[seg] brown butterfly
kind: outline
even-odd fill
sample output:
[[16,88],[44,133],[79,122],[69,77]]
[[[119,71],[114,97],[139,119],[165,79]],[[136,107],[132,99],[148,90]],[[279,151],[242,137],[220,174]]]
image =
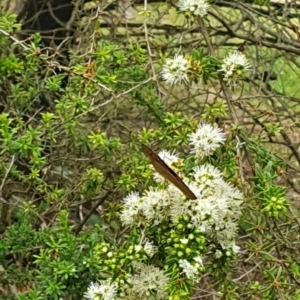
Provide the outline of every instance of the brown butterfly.
[[193,200],[197,199],[197,198],[194,193],[190,190],[180,177],[167,165],[159,156],[148,147],[146,145],[142,144],[141,143],[143,151],[150,161],[154,168],[159,174],[170,182],[174,185],[189,199]]

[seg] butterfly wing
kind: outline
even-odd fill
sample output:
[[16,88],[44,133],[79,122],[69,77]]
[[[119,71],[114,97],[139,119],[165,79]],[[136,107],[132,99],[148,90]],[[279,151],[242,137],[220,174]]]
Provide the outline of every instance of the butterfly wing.
[[189,199],[193,200],[197,199],[197,198],[194,193],[190,190],[180,177],[167,165],[159,156],[148,147],[142,143],[142,147],[143,151],[150,161],[156,171],[163,177],[174,185]]

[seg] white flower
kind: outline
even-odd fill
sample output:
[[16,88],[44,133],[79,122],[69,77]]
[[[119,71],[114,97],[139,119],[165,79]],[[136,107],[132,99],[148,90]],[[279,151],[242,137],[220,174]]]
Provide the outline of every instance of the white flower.
[[224,59],[223,62],[221,69],[219,71],[223,72],[224,74],[224,81],[226,81],[232,86],[236,85],[237,80],[242,77],[242,76],[245,71],[250,71],[251,69],[249,61],[247,59],[244,54],[239,51],[234,51],[234,52]]
[[[230,199],[235,200],[240,200],[239,204],[243,198],[243,194],[237,189],[231,185],[232,184],[226,182],[223,180],[218,183],[219,189],[217,190],[221,193],[220,194],[224,195]],[[238,204],[238,201],[237,202]]]
[[[231,209],[233,205],[236,205],[230,201],[226,195],[218,195],[218,193],[215,194],[217,206],[218,208],[218,212],[220,212],[221,213],[217,216],[224,218],[224,217],[227,213],[229,208]],[[213,219],[218,220],[221,218],[216,218],[216,217]],[[215,188],[218,190],[218,187]],[[211,215],[214,216],[214,214]]]
[[117,289],[116,283],[111,283],[110,280],[103,280],[99,282],[101,283],[91,283],[87,291],[84,295],[87,299],[92,300],[112,300],[116,299]]
[[[218,240],[225,245],[229,242],[231,243],[234,238],[236,237],[238,230],[238,226],[235,220],[226,220],[228,221],[222,220],[222,223],[224,224],[217,224],[219,225],[219,229],[217,232]],[[227,249],[232,247],[231,246],[224,246],[223,249]]]
[[188,69],[190,68],[190,64],[187,59],[182,56],[183,55],[179,55],[175,54],[174,59],[166,59],[166,61],[161,72],[162,74],[163,79],[167,81],[167,83],[174,84],[179,83],[183,81],[187,83],[189,81],[188,76]]
[[[225,241],[227,242],[220,243],[222,247],[222,249],[226,250],[230,250],[235,254],[239,253],[240,249],[240,247],[236,245],[234,241]],[[231,254],[230,251],[226,254],[229,256]]]
[[154,221],[155,224],[158,224],[163,220],[168,217],[168,209],[167,209],[170,204],[171,200],[169,195],[166,190],[159,190],[155,189],[157,190],[152,190],[146,191],[144,198],[143,196],[144,202],[144,204],[142,208],[143,214],[146,220],[150,221]]
[[237,254],[238,252],[239,254],[240,249],[241,248],[234,243],[232,243],[232,249],[233,253]]
[[100,299],[99,293],[100,295],[101,291],[101,286],[97,283],[92,282],[89,286],[86,293],[84,295],[87,299],[94,300]]
[[193,15],[198,16],[204,17],[207,13],[210,7],[206,0],[179,0],[178,4],[177,5],[179,8],[179,10],[190,13]]
[[125,197],[122,202],[125,204],[123,205],[130,206],[139,207],[141,201],[141,197],[140,197],[138,192],[132,192],[132,193]]
[[[132,260],[131,265],[135,271],[141,271],[143,269],[144,265],[144,264],[139,261],[133,261]],[[129,279],[128,282],[131,282],[131,279]]]
[[202,231],[200,232],[209,232],[214,224],[213,220],[209,220],[211,219],[213,214],[217,214],[215,213],[219,210],[218,209],[215,197],[207,197],[209,198],[204,198],[194,202],[197,202],[193,209],[193,210],[190,214],[192,223]]
[[[176,223],[181,216],[187,213],[188,213],[189,209],[190,201],[186,201],[186,199],[179,190],[175,187],[172,189],[177,193],[177,197],[173,197],[172,200],[170,207],[170,216],[173,223]],[[190,203],[192,203],[193,206],[194,202],[194,201]],[[177,189],[178,191],[178,192],[176,191]]]
[[153,243],[149,241],[146,241],[144,245],[144,250],[147,255],[147,256],[151,258],[157,251],[157,247],[153,245]]
[[206,165],[197,166],[194,170],[194,177],[198,185],[206,186],[210,187],[215,185],[214,184],[216,180],[220,180],[222,178],[222,174],[221,173],[218,169],[213,166],[209,164],[204,164]]
[[194,258],[193,259],[201,266],[203,266],[203,262],[201,257],[199,256]]
[[136,245],[135,244],[134,249],[136,253],[140,252],[143,248],[141,245]]
[[182,270],[182,273],[185,273],[186,276],[191,279],[195,279],[199,274],[198,269],[197,267],[192,265],[190,262],[185,259],[180,259],[179,262],[179,266]]
[[230,55],[226,58],[225,57],[224,62],[228,65],[234,64],[237,65],[241,66],[249,70],[250,70],[250,65],[247,59],[243,53],[237,50]]
[[218,127],[202,122],[198,127],[195,133],[190,134],[189,138],[190,140],[190,144],[193,146],[192,153],[195,153],[199,158],[203,158],[212,154],[220,145],[224,143],[225,139],[225,133],[223,133]]
[[143,198],[139,196],[138,192],[133,192],[123,199],[123,209],[121,213],[120,218],[124,225],[133,225],[135,222],[136,217],[140,212],[142,208],[143,202]]
[[224,218],[234,219],[235,220],[239,218],[241,214],[241,206],[243,198],[243,194],[236,188],[231,185],[230,183],[226,182],[222,179],[216,181],[216,183],[215,194],[218,199],[218,208],[219,206],[221,211],[222,209],[226,215]]
[[[131,298],[134,299],[155,299],[159,300],[162,299],[166,299],[165,289],[169,279],[164,273],[163,271],[156,267],[152,265],[148,265],[141,264],[138,270],[140,273],[133,276],[130,280],[132,287],[132,293],[138,294],[139,298]],[[154,297],[149,297],[150,295],[154,295]],[[129,293],[129,291],[126,292]]]

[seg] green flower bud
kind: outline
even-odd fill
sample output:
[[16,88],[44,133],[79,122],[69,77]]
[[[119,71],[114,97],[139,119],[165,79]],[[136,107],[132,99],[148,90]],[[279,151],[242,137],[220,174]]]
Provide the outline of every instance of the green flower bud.
[[194,233],[193,235],[192,233],[188,235],[188,237],[191,241],[192,240],[195,238]]
[[193,250],[189,248],[186,248],[185,250],[186,254],[189,254],[193,252]]
[[178,257],[183,257],[184,255],[185,254],[181,251],[178,251],[177,254]]
[[182,224],[178,224],[177,227],[178,229],[182,229],[186,227]]

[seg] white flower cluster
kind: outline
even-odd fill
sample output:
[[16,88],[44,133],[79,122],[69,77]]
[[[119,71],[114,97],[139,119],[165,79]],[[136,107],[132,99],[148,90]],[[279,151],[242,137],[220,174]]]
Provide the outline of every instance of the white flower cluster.
[[209,236],[216,237],[223,248],[236,252],[237,249],[234,242],[238,227],[236,222],[240,215],[240,205],[244,196],[238,190],[222,179],[222,175],[216,168],[211,165],[206,164],[195,169],[193,174],[195,181],[190,183],[186,178],[185,182],[197,197],[197,199],[192,201],[187,201],[182,193],[175,187],[170,184],[166,190],[148,190],[144,196],[140,196],[136,193],[132,193],[125,198],[121,219],[125,225],[140,225],[153,224],[157,225],[169,219],[176,223],[182,215],[187,215],[191,218],[191,223]]
[[194,258],[194,262],[192,263],[185,259],[180,259],[179,262],[179,266],[182,270],[182,274],[183,272],[187,277],[188,278],[193,280],[197,282],[199,281],[199,276],[198,278],[200,268],[203,267],[202,258],[198,256]]
[[109,280],[101,280],[100,283],[91,283],[87,291],[84,295],[84,297],[90,300],[125,300],[129,299],[144,300],[142,299],[157,300],[166,299],[166,294],[165,290],[169,279],[162,270],[152,265],[146,265],[140,262],[136,262],[132,264],[135,274],[129,278],[128,278],[127,282],[123,282],[119,289],[119,294],[117,293],[118,289],[116,283],[113,283]]
[[235,86],[238,79],[240,79],[245,71],[250,71],[251,69],[250,63],[248,61],[244,54],[239,51],[234,51],[234,52],[224,59],[223,61],[222,68],[218,71],[220,71],[224,73],[224,81],[226,81],[229,85],[234,86]]
[[176,5],[178,6],[180,11],[186,12],[191,14],[191,15],[204,17],[207,13],[210,7],[206,0],[179,0],[178,4]]
[[225,140],[225,134],[217,127],[203,122],[203,123],[199,125],[198,129],[193,133],[190,136],[190,144],[191,144],[193,148],[192,153],[193,153],[198,157],[202,159],[203,158],[212,154],[216,149],[220,147],[220,144],[223,144]]
[[90,300],[112,300],[116,299],[117,290],[117,286],[116,283],[111,283],[111,281],[109,280],[101,280],[100,283],[96,283],[92,282],[88,288],[86,294],[85,292],[84,297]]
[[146,264],[136,262],[134,266],[135,270],[137,274],[131,277],[128,281],[130,285],[128,289],[125,292],[127,299],[134,299],[141,300],[145,299],[154,300],[166,299],[167,295],[165,291],[167,283],[168,283],[169,279],[164,271],[152,265],[144,265]]
[[188,83],[189,81],[188,74],[188,70],[191,68],[190,63],[186,58],[181,55],[175,55],[174,59],[167,58],[162,70],[162,76],[164,80],[168,83],[172,85],[183,82]]
[[[242,193],[223,179],[222,175],[218,169],[211,165],[205,164],[194,169],[190,177],[195,179],[192,181],[179,174],[185,183],[196,196],[197,200],[186,200],[185,196],[174,186],[170,184],[165,190],[148,190],[142,197],[137,193],[130,193],[123,201],[123,209],[121,215],[121,219],[124,225],[134,225],[138,226],[157,225],[169,220],[176,224],[181,216],[185,215],[189,217],[192,225],[199,229],[205,234],[213,239],[217,239],[222,248],[237,253],[238,249],[234,242],[238,228],[236,223],[241,213],[241,204],[243,197]],[[219,129],[203,122],[198,128],[196,132],[190,135],[190,142],[193,147],[192,152],[202,158],[210,154],[225,141],[225,135]],[[167,164],[178,160],[178,157],[174,154],[163,152]],[[154,178],[159,178],[160,174],[156,174]],[[160,158],[164,158],[160,152]]]

